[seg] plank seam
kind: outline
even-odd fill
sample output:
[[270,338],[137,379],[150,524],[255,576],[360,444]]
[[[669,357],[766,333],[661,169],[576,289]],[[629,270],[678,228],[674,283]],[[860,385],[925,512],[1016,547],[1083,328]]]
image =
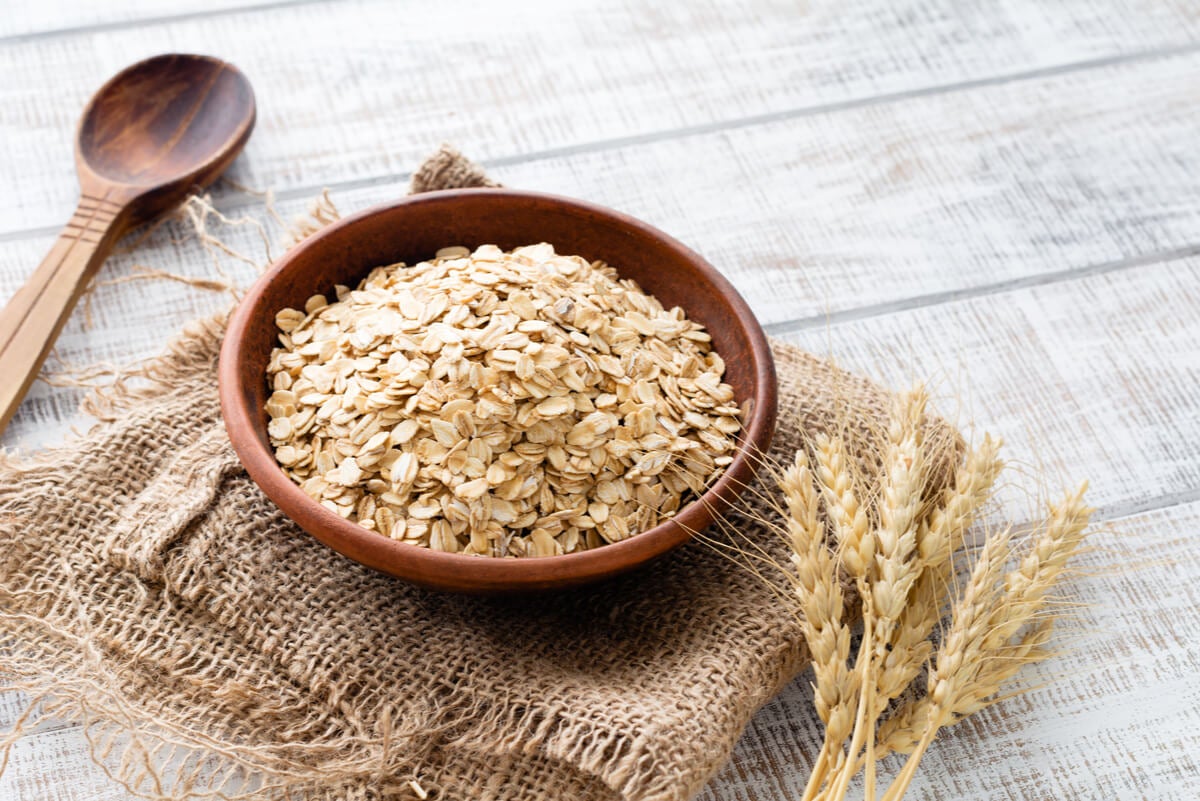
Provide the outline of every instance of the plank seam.
[[[1146,61],[1164,60],[1200,52],[1200,41],[1185,45],[1136,51],[992,76],[809,105],[778,111],[586,142],[482,160],[483,167],[500,168],[547,160],[608,151],[765,125],[813,116],[818,116],[967,91]],[[321,185],[289,188],[276,192],[277,200],[297,199],[312,195],[321,190],[343,191],[367,188],[410,178],[412,172],[400,172],[339,182],[326,182]],[[230,207],[249,204],[253,199],[237,199]]]
[[1111,261],[1020,277],[973,287],[923,294],[895,301],[863,306],[766,325],[763,329],[776,336],[844,323],[858,321],[923,308],[1006,293],[1011,291],[1044,286],[1194,257],[1200,255],[1200,242],[1171,249],[1130,256]]
[[[975,79],[805,106],[780,111],[586,142],[482,160],[483,166],[494,169],[559,158],[564,158],[736,130],[797,119],[973,90],[1146,61],[1163,60],[1200,52],[1200,41],[1185,45],[1137,51]],[[364,189],[411,180],[411,170],[342,181],[331,181],[279,190],[273,194],[277,202],[315,197],[321,191],[340,192]],[[0,232],[0,243],[55,234],[60,228],[54,225]],[[197,12],[193,16],[201,17],[288,5],[319,3],[329,0],[287,0],[281,2],[225,11]],[[216,205],[222,211],[243,208],[261,200],[258,196],[220,198]]]
[[34,41],[110,32],[206,19],[227,15],[234,15],[264,11],[293,6],[299,6],[330,2],[332,0],[269,0],[265,2],[245,6],[193,11],[174,15],[163,15],[124,20],[92,23],[87,25],[32,31],[0,37],[0,46],[18,45]]
[[1129,517],[1167,510],[1200,501],[1200,487],[1164,494],[1140,501],[1130,501],[1118,503],[1098,509],[1092,518],[1094,522],[1110,522]]

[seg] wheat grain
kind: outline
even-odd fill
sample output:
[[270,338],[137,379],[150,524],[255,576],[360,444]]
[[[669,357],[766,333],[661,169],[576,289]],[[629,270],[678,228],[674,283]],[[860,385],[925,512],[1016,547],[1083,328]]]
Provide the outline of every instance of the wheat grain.
[[920,565],[915,561],[918,515],[924,493],[925,478],[922,424],[927,397],[923,392],[915,391],[906,394],[897,400],[891,417],[883,488],[877,505],[879,525],[868,534],[874,539],[874,559],[870,566],[868,587],[876,619],[876,642],[880,652],[890,640],[892,628],[901,615],[910,590],[918,575]]
[[950,627],[938,655],[935,669],[930,678],[929,695],[936,711],[948,711],[954,708],[959,692],[968,685],[985,651],[993,615],[1003,596],[1003,589],[1000,580],[1011,549],[1012,528],[1006,526],[987,537],[978,555],[960,600],[955,604]]
[[953,486],[945,491],[939,502],[931,511],[918,533],[917,544],[922,561],[929,566],[942,566],[948,564],[952,554],[961,543],[961,536],[971,524],[978,510],[988,499],[1004,464],[998,453],[1003,442],[986,434],[980,446],[969,452],[963,464],[956,472]]
[[875,729],[880,712],[888,699],[879,692],[878,682],[895,682],[886,670],[893,633],[904,611],[911,590],[922,569],[916,557],[916,538],[926,479],[923,443],[923,420],[928,397],[922,389],[916,388],[894,400],[890,417],[882,491],[877,503],[878,526],[868,535],[874,539],[874,559],[868,571],[863,594],[875,616],[871,637],[864,636],[863,649],[867,651],[863,703],[867,711],[865,797],[873,799],[875,795]]

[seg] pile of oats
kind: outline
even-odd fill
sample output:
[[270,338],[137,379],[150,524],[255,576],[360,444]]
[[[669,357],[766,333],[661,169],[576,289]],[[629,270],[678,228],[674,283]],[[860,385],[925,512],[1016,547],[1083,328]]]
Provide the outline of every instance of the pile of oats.
[[731,462],[741,414],[708,334],[678,308],[669,310],[605,264],[562,255],[545,243],[505,252],[494,246],[442,249],[434,261],[376,268],[357,289],[337,286],[337,303],[314,295],[301,310],[285,309],[276,316],[281,342],[269,361],[269,433],[277,460],[306,493],[337,514],[394,539],[444,551],[499,557],[544,556],[575,552],[626,539],[669,518]]

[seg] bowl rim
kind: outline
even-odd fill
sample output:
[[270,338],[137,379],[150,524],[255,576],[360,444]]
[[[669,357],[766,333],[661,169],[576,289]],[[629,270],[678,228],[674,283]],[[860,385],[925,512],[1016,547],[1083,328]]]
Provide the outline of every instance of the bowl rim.
[[[218,387],[222,418],[238,458],[256,485],[290,518],[306,532],[337,552],[382,572],[431,588],[463,592],[494,593],[523,592],[581,585],[631,570],[678,547],[708,525],[752,479],[771,442],[777,410],[777,383],[773,358],[765,332],[745,300],[725,277],[703,257],[670,235],[627,214],[591,202],[535,191],[488,187],[430,191],[375,205],[337,220],[293,246],[264,272],[244,294],[229,320],[219,356]],[[268,287],[288,271],[318,240],[334,235],[374,217],[423,204],[452,204],[461,197],[485,194],[501,199],[534,200],[582,215],[599,216],[657,242],[685,257],[733,309],[754,361],[753,382],[754,409],[743,427],[733,461],[699,497],[682,506],[674,517],[617,543],[571,554],[513,559],[489,558],[433,550],[396,541],[341,517],[307,496],[276,462],[273,452],[253,434],[261,428],[259,412],[244,401],[240,368],[248,329]],[[697,527],[679,523],[680,519],[699,518]]]

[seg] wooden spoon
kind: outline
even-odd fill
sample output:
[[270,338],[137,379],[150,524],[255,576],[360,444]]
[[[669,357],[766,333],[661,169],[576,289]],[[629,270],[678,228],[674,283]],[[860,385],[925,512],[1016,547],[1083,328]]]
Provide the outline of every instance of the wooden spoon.
[[82,293],[122,235],[176,207],[193,191],[211,184],[236,158],[250,135],[257,114],[253,92],[245,76],[231,64],[206,56],[173,54],[154,57],[128,67],[103,86],[86,106],[76,136],[76,164],[82,192],[76,211],[35,273],[0,312],[0,433],[7,426]]

